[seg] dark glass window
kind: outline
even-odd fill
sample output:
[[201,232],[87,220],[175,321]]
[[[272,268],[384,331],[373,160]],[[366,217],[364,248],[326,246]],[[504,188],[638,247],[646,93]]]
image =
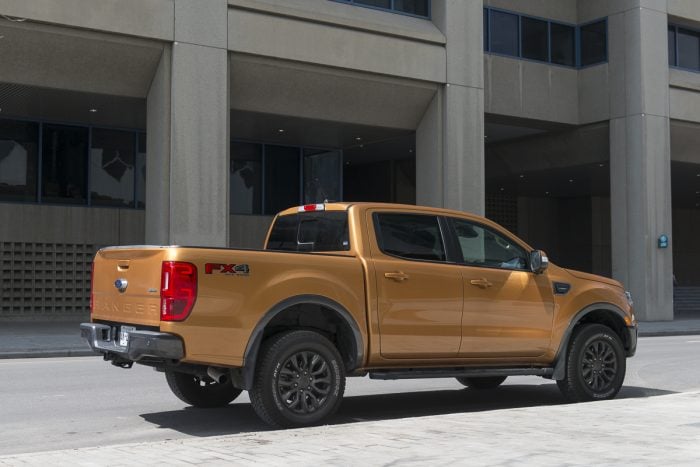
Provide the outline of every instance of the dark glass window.
[[266,249],[271,250],[320,252],[325,251],[345,251],[349,250],[348,220],[346,211],[320,211],[281,216],[277,218],[272,228]]
[[438,220],[436,216],[393,213],[377,213],[374,217],[376,233],[380,249],[387,254],[408,259],[435,261],[445,261],[445,252]]
[[94,128],[92,134],[90,156],[90,172],[91,204],[96,205],[130,207],[134,206],[135,158],[135,132],[129,132]]
[[341,197],[339,179],[340,179],[342,159],[340,151],[308,149],[304,149],[304,204],[319,203],[326,201],[340,201]]
[[678,28],[677,36],[678,58],[678,66],[684,68],[696,70],[700,70],[700,32],[692,31],[681,28]]
[[428,0],[394,0],[394,9],[401,12],[410,14],[418,16],[422,16],[426,17],[429,16],[429,4]]
[[548,61],[549,57],[548,42],[548,22],[532,18],[522,17],[521,22],[522,57],[524,58],[542,61]]
[[0,124],[0,200],[17,201],[36,201],[37,187],[37,168],[39,137],[39,125],[35,123],[7,120],[1,119]]
[[575,66],[575,28],[571,26],[563,25],[555,23],[550,23],[551,62],[555,64],[570,66]]
[[86,204],[86,193],[88,138],[88,128],[56,125],[44,125],[43,140],[42,171],[42,201],[55,203]]
[[490,11],[490,26],[489,30],[490,38],[490,52],[513,56],[519,56],[518,44],[519,32],[518,24],[519,20],[518,16],[513,14],[492,10]]
[[675,27],[668,25],[668,48],[669,66],[676,66],[676,48]]
[[231,145],[230,184],[230,208],[232,214],[261,214],[262,208],[262,144],[234,142]]
[[605,20],[585,25],[580,27],[581,55],[581,65],[585,66],[607,61],[607,25]]
[[486,228],[461,219],[454,219],[454,226],[464,262],[469,265],[491,267],[505,269],[527,269],[528,263],[528,256],[523,249],[498,233]]
[[265,151],[265,214],[274,214],[285,209],[299,204],[300,200],[300,149],[296,147],[290,147],[267,145]]
[[391,8],[391,0],[350,0],[357,4],[362,5],[380,8],[387,9]]
[[488,9],[484,8],[483,19],[483,47],[484,51],[488,51],[489,49],[489,36],[488,13]]
[[136,156],[136,204],[137,208],[145,208],[146,177],[146,163],[147,141],[146,133],[138,133],[138,150]]

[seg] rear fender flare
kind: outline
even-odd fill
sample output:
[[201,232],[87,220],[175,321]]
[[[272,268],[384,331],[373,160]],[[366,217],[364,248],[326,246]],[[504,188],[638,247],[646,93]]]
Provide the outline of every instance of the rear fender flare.
[[351,359],[350,371],[362,365],[364,357],[364,342],[358,325],[350,313],[340,304],[323,296],[315,295],[299,295],[284,300],[273,306],[256,325],[249,339],[244,356],[244,365],[235,379],[241,389],[249,390],[252,386],[257,359],[262,342],[265,328],[276,316],[294,305],[308,304],[319,305],[330,309],[337,313],[351,329],[354,343],[354,354]]

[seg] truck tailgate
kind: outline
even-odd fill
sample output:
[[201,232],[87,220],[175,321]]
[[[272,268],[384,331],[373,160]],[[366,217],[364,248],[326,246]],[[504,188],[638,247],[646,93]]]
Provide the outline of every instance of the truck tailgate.
[[168,248],[150,247],[115,247],[99,250],[94,261],[92,292],[93,308],[92,319],[156,327],[160,325],[160,292],[161,264],[167,254]]

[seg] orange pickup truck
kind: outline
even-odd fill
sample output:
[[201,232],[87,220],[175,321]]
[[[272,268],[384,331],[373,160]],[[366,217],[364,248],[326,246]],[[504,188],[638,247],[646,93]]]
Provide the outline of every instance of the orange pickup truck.
[[277,215],[269,230],[264,250],[163,246],[106,247],[97,253],[93,265],[90,323],[81,324],[81,332],[92,348],[118,367],[129,368],[136,362],[163,371],[174,395],[196,407],[226,406],[246,389],[257,414],[270,425],[282,427],[316,425],[331,416],[340,406],[347,376],[366,376],[375,379],[431,378],[454,377],[467,387],[478,390],[497,387],[509,376],[536,375],[555,380],[566,398],[574,402],[615,397],[625,378],[626,358],[636,353],[637,329],[630,296],[618,281],[549,265],[547,257],[488,219],[456,211],[414,206],[371,203],[328,203],[291,208]]

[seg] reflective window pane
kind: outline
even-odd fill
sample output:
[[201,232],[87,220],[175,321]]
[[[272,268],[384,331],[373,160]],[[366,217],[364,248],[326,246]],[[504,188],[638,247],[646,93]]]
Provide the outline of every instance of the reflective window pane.
[[321,203],[326,200],[333,201],[339,201],[341,196],[340,193],[340,183],[341,155],[340,151],[304,149],[304,204]]
[[15,201],[36,201],[37,181],[37,170],[39,131],[39,125],[35,123],[7,120],[0,120],[0,200]]
[[146,133],[138,133],[138,150],[136,156],[136,207],[140,209],[145,208],[146,175],[146,166],[147,138]]
[[84,204],[87,200],[86,193],[88,138],[88,128],[56,125],[44,125],[43,140],[42,173],[42,201],[49,203]]
[[488,9],[484,8],[483,19],[483,50],[488,52],[489,48],[488,44],[489,38],[488,14]]
[[429,0],[394,0],[394,9],[398,11],[415,15],[420,16],[429,16]]
[[506,269],[527,269],[528,263],[528,256],[524,250],[506,238],[491,230],[461,219],[454,219],[454,226],[464,263],[470,265]]
[[300,203],[300,150],[296,147],[265,145],[265,214],[273,214]]
[[530,18],[522,17],[521,20],[522,33],[521,37],[522,43],[522,57],[535,60],[544,61],[548,61],[548,25],[546,21]]
[[685,68],[696,70],[700,70],[700,33],[679,28],[677,33],[678,49],[678,66]]
[[354,0],[355,4],[370,6],[379,8],[390,9],[391,7],[391,0]]
[[386,254],[409,259],[435,261],[445,261],[445,252],[437,217],[426,215],[421,215],[390,213],[375,214],[375,228],[380,249]]
[[232,214],[261,214],[262,210],[262,144],[234,142],[231,145],[230,184],[230,209]]
[[553,23],[550,23],[551,43],[551,62],[555,64],[570,66],[575,66],[575,27]]
[[90,172],[91,204],[97,206],[134,207],[135,157],[135,133],[131,132],[93,128],[92,135],[90,157]]
[[668,30],[668,46],[669,66],[676,66],[676,60],[675,27],[669,25]]
[[518,27],[518,16],[511,14],[492,10],[490,13],[490,28],[489,32],[491,37],[491,52],[513,56],[519,56],[518,43],[519,30]]
[[580,27],[581,55],[581,65],[586,66],[607,61],[606,45],[607,41],[607,29],[606,20],[597,22]]

